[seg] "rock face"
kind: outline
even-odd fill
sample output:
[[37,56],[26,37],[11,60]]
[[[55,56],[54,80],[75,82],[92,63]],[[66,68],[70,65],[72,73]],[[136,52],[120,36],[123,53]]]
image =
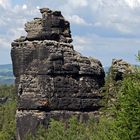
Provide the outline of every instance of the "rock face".
[[129,74],[133,72],[132,64],[131,66],[130,64],[126,62],[121,59],[114,59],[112,60],[111,71],[112,79],[116,81],[121,80],[122,80],[125,74]]
[[78,119],[82,121],[87,120],[89,117],[96,116],[100,107],[99,101],[101,100],[100,89],[104,83],[104,78],[105,74],[100,61],[92,58],[88,58],[83,56],[74,50],[70,42],[72,42],[70,31],[70,25],[68,21],[66,21],[59,11],[52,11],[47,8],[40,9],[43,18],[37,18],[30,22],[25,25],[25,29],[27,32],[27,37],[21,37],[12,43],[11,57],[12,55],[13,68],[14,74],[16,78],[16,84],[18,97],[18,101],[16,117],[17,127],[17,140],[23,140],[25,135],[30,131],[33,132],[40,123],[44,124],[47,128],[50,118],[53,118],[59,120],[66,120],[73,115],[77,116]]
[[42,18],[35,18],[34,21],[30,22],[29,21],[26,25],[25,23],[25,29],[27,32],[27,39],[31,41],[34,40],[46,40],[44,39],[60,41],[68,43],[72,42],[70,31],[70,26],[69,22],[65,20],[63,16],[62,16],[60,11],[54,11],[54,12],[47,8],[42,8],[44,9],[40,9],[41,15],[42,13]]
[[[128,74],[132,74],[134,72],[134,68],[127,62],[121,59],[113,59],[112,62],[112,64],[110,68],[107,76],[106,85],[103,92],[105,93],[104,100],[105,98],[104,107],[105,105],[107,109],[108,107],[108,110],[113,108],[118,105],[118,96],[119,98],[118,94],[120,91],[121,86],[122,88],[123,79],[124,81],[124,76]],[[109,116],[109,115],[113,116],[115,115],[114,112],[107,112],[107,114],[105,115]]]

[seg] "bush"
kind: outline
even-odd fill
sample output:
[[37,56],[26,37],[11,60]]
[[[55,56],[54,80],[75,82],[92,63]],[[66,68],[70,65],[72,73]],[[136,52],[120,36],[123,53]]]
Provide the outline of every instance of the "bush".
[[[107,83],[105,88],[107,88],[106,93],[107,99],[106,97],[104,98],[107,105],[106,106],[102,111],[103,111],[103,115],[100,117],[99,122],[95,121],[94,119],[90,119],[87,123],[82,123],[78,122],[76,118],[72,118],[65,124],[64,122],[52,120],[50,123],[49,127],[47,130],[41,126],[38,130],[35,136],[29,139],[30,140],[86,140],[136,140],[140,140],[140,74],[139,67],[136,72],[134,74],[128,75],[125,76],[123,81],[119,81],[119,83],[112,83],[110,79],[108,79],[108,83]],[[111,90],[108,86],[112,85]],[[113,97],[113,98],[111,98],[113,93],[115,93]],[[109,101],[112,99],[116,99],[112,101],[114,102]],[[110,95],[107,95],[107,91],[108,93]]]
[[137,73],[136,73],[132,75],[127,76],[124,80],[122,84],[122,86],[119,94],[118,101],[118,106],[119,110],[116,110],[116,124],[117,130],[119,133],[119,137],[123,137],[123,140],[140,140],[140,73],[138,70]]
[[39,127],[38,131],[37,131],[35,136],[29,134],[27,140],[121,140],[117,138],[116,132],[112,129],[113,125],[113,120],[105,118],[101,118],[99,123],[98,121],[97,123],[94,119],[90,119],[87,123],[81,123],[74,117],[72,117],[68,122],[67,127],[64,122],[58,121],[53,120],[51,121],[48,129],[45,129],[43,126]]
[[0,104],[0,140],[15,140],[15,116],[16,106],[16,102],[15,91],[14,86],[10,85],[12,86],[3,85],[5,86],[0,86],[0,97],[8,97],[8,99],[6,103],[2,104]]

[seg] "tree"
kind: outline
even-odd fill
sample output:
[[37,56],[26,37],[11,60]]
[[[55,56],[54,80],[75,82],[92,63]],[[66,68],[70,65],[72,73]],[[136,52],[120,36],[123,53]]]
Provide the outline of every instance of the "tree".
[[126,77],[123,82],[122,85],[119,95],[118,102],[118,106],[119,110],[116,111],[116,126],[119,136],[120,137],[124,139],[122,140],[140,140],[140,73],[137,69],[137,72]]

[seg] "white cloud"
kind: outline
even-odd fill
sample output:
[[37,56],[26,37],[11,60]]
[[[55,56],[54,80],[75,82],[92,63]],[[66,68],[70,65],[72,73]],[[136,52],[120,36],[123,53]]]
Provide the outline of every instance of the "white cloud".
[[135,57],[135,56],[140,48],[140,43],[139,39],[118,38],[109,38],[97,36],[96,34],[91,34],[93,35],[81,36],[74,36],[74,45],[75,49],[79,51],[83,54],[87,56],[91,56],[96,58],[100,60],[105,66],[109,66],[110,65],[113,58],[120,58],[125,60],[129,62],[129,63],[136,64]]
[[130,7],[133,8],[140,7],[140,0],[125,0],[126,4]]
[[90,38],[83,36],[79,36],[77,35],[73,37],[74,42],[74,46],[77,51],[85,51],[83,50],[87,47],[85,46],[88,46],[92,44],[92,42],[91,38]]
[[70,6],[74,8],[85,7],[88,5],[88,0],[69,0],[68,3]]
[[28,9],[26,4],[20,4],[12,5],[12,3],[10,3],[10,0],[0,0],[0,6],[2,5],[3,6],[2,8],[0,7],[0,39],[0,48],[9,48],[9,50],[11,46],[11,42],[17,38],[18,38],[22,35],[26,35],[26,33],[24,29],[24,24],[28,21],[32,19],[40,12],[37,11],[39,10],[34,7],[30,7],[30,9]]
[[0,39],[0,49],[3,48],[4,49],[8,49],[9,47],[9,41],[8,41],[4,38],[1,36]]
[[[140,14],[140,11],[138,11],[137,12],[137,7],[140,6],[140,0],[114,0],[116,1],[112,0],[107,1],[105,0],[100,1],[94,0],[96,1],[95,3],[97,4],[91,4],[90,6],[93,12],[93,13],[97,13],[95,14],[93,14],[94,22],[96,23],[95,26],[102,26],[102,28],[106,28],[106,27],[110,29],[111,30],[116,30],[116,34],[118,31],[118,33],[126,35],[134,35],[134,34],[139,36],[140,34],[140,30],[138,30],[138,27],[140,23],[140,18],[138,15]],[[133,11],[132,9],[133,6]],[[137,13],[139,12],[139,14]],[[94,17],[95,15],[95,19]],[[96,9],[95,7],[96,6]],[[98,23],[100,24],[97,24]]]
[[96,23],[95,21],[94,25],[93,23],[94,27],[101,27],[102,25],[102,23],[97,21]]
[[9,34],[12,35],[11,39],[10,40],[12,41],[18,38],[22,35],[22,36],[26,35],[24,28],[20,27],[15,28],[17,29],[13,28],[12,27],[9,31]]
[[86,45],[92,43],[92,42],[91,38],[84,36],[79,36],[77,35],[73,37],[75,42],[75,43],[83,45]]
[[67,20],[69,20],[72,24],[83,25],[87,25],[87,26],[92,24],[88,23],[82,18],[77,15],[73,15],[71,16],[66,16]]
[[118,57],[127,58],[132,61],[136,58],[133,57],[136,53],[140,45],[140,32],[139,28],[140,22],[140,10],[139,6],[140,4],[140,0],[66,0],[56,0],[58,1],[52,0],[42,0],[41,2],[37,0],[32,0],[28,1],[24,0],[19,2],[8,0],[0,0],[0,48],[5,48],[10,50],[10,43],[15,39],[21,36],[26,34],[24,30],[24,24],[28,21],[32,20],[35,17],[42,17],[38,9],[46,6],[53,10],[61,10],[63,15],[70,21],[71,25],[72,35],[73,33],[74,46],[77,50],[85,54],[85,55],[89,55],[94,56],[102,60],[104,64],[111,61],[111,58]]
[[1,19],[0,22],[0,26],[3,26],[7,23],[5,21]]
[[10,4],[10,0],[0,0],[0,6],[4,8],[4,9],[9,8]]
[[[81,25],[87,25],[84,23],[89,23],[93,25],[93,27],[98,28],[104,29],[106,30],[107,29],[110,31],[114,31],[114,33],[124,35],[131,35],[140,36],[140,30],[138,30],[140,23],[140,16],[139,18],[140,12],[140,0],[70,0],[66,1],[66,4],[62,5],[60,8],[63,12],[65,15],[69,15],[71,23]],[[78,17],[72,16],[73,15],[78,15]],[[82,16],[82,20],[80,19]],[[103,30],[102,31],[99,32],[102,32]]]
[[22,7],[23,10],[26,10],[27,9],[27,5],[25,3]]
[[40,9],[40,7],[38,6],[35,7],[38,9]]

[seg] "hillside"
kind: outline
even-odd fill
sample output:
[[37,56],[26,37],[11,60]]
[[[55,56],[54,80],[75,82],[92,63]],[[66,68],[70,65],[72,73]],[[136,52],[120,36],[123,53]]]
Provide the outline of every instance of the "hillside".
[[0,84],[13,84],[14,82],[14,78],[12,68],[12,64],[7,64],[3,65],[0,65]]

